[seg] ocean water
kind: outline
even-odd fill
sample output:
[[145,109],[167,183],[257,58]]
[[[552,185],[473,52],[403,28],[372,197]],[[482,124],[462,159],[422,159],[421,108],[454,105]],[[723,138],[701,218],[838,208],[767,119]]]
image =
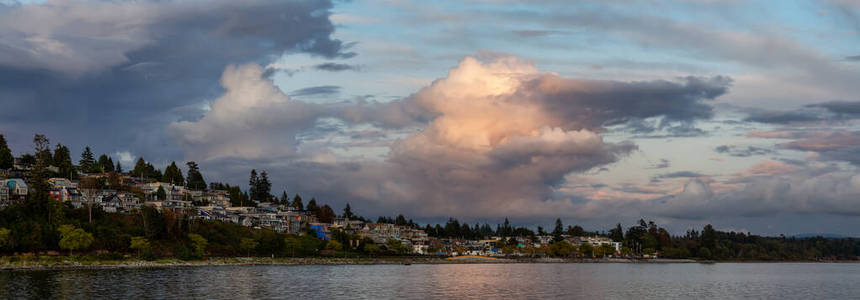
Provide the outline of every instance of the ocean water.
[[728,299],[745,298],[770,299],[860,299],[860,264],[850,263],[720,263],[714,264],[582,263],[578,264],[479,264],[298,266],[232,266],[42,271],[0,271],[0,294],[2,298],[61,299],[103,298],[112,299],[408,299],[544,299],[553,298],[576,299]]

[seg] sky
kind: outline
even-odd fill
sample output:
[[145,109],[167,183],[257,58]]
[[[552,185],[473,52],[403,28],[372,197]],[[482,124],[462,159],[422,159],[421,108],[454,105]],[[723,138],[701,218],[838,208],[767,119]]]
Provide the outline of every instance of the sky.
[[206,180],[246,185],[250,169],[265,170],[273,181],[273,194],[285,192],[331,204],[337,211],[349,202],[356,213],[373,218],[404,214],[420,222],[441,222],[452,216],[467,222],[497,223],[506,217],[519,225],[548,227],[557,218],[595,231],[652,219],[677,234],[712,223],[718,229],[767,235],[820,233],[860,236],[860,53],[860,2],[845,0],[752,1],[733,0],[533,1],[503,0],[433,1],[391,0],[342,1],[192,0],[184,1],[0,0],[0,130],[16,154],[31,152],[35,132],[71,148],[74,159],[87,145],[130,168],[139,156],[161,168],[173,162],[197,161]]

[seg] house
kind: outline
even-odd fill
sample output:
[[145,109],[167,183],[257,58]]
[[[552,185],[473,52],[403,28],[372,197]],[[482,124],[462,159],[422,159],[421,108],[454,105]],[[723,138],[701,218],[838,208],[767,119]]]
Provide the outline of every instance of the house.
[[83,206],[82,201],[82,195],[77,188],[61,186],[56,186],[51,188],[50,195],[56,200],[62,202],[69,202],[75,208],[79,208]]
[[316,237],[322,239],[326,240],[330,240],[331,239],[330,234],[330,224],[326,223],[313,223],[311,224],[310,225],[310,229],[314,231],[316,233]]
[[0,180],[0,206],[7,206],[16,203],[21,202],[25,200],[28,194],[28,187],[24,180],[17,178],[10,179]]
[[218,190],[211,190],[206,192],[206,196],[208,201],[211,205],[223,207],[230,207],[231,205],[228,191]]

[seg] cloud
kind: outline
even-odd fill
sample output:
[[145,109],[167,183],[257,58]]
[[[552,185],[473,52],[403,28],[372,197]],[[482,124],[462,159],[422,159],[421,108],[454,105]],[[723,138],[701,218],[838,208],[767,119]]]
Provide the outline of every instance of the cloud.
[[700,177],[705,176],[702,174],[697,172],[687,171],[680,171],[676,172],[667,173],[657,176],[660,178],[683,178],[696,177]]
[[679,171],[675,172],[672,172],[660,174],[652,177],[651,180],[652,183],[660,182],[662,178],[663,179],[687,178],[703,177],[705,175],[697,172],[689,171]]
[[746,147],[730,145],[722,145],[715,148],[715,152],[726,154],[737,157],[746,157],[760,155],[765,155],[773,153],[773,150],[754,146],[746,146]]
[[751,122],[778,124],[783,124],[805,122],[814,122],[826,120],[820,112],[805,110],[800,110],[796,111],[759,111],[750,113],[750,115],[744,119],[744,121]]
[[856,101],[852,102],[846,101],[833,101],[831,102],[827,102],[807,105],[806,107],[818,107],[823,108],[830,112],[844,117],[853,115],[854,118],[860,116],[860,102]]
[[838,101],[832,101],[820,103],[809,104],[799,109],[787,111],[777,111],[756,109],[752,109],[748,114],[744,121],[775,124],[786,124],[812,122],[820,122],[839,121],[856,119],[860,118],[860,102]]
[[667,159],[660,159],[660,162],[651,167],[653,169],[662,169],[670,167],[670,161]]
[[361,71],[363,68],[360,66],[355,65],[338,63],[333,63],[329,62],[315,65],[312,67],[317,70],[324,71],[336,72],[343,71]]
[[[179,119],[195,120],[204,114],[208,103],[220,93],[218,79],[226,65],[251,62],[266,65],[285,54],[302,53],[328,58],[343,58],[355,55],[345,51],[345,43],[330,37],[336,28],[328,19],[332,5],[329,1],[227,1],[54,1],[0,6],[0,107],[0,130],[45,133],[51,138],[65,140],[74,150],[89,145],[100,151],[111,152],[134,149],[136,154],[147,157],[157,156],[167,160],[180,158],[183,154],[165,133],[162,126]],[[13,146],[30,148],[26,139],[19,139],[23,143]]]
[[855,55],[853,56],[849,56],[845,57],[845,60],[850,61],[860,61],[860,55]]
[[290,96],[329,96],[334,95],[340,93],[341,87],[337,86],[325,85],[327,86],[317,86],[299,89],[294,91],[290,93]]
[[745,184],[739,189],[722,193],[714,193],[710,191],[710,184],[699,180],[692,180],[687,183],[681,193],[656,201],[654,205],[642,209],[653,214],[675,218],[696,220],[718,216],[741,216],[750,217],[773,216],[781,214],[824,214],[854,216],[860,215],[860,205],[855,200],[860,194],[860,176],[853,172],[833,171],[824,171],[812,169],[795,170],[785,165],[778,167],[776,162],[768,162],[769,166],[756,166],[752,169],[762,169],[761,176],[747,178]]
[[130,166],[134,161],[135,157],[131,152],[127,151],[118,151],[120,152],[115,152],[115,156],[118,160],[118,162],[121,162],[127,166]]
[[183,149],[188,159],[201,160],[223,157],[256,158],[269,155],[280,156],[288,156],[295,153],[297,143],[295,136],[301,130],[311,128],[318,115],[316,106],[292,100],[276,87],[270,79],[263,78],[264,69],[254,63],[240,66],[228,66],[222,75],[221,84],[226,91],[223,95],[210,104],[211,108],[202,119],[194,121],[182,121],[171,123],[168,130]]
[[[224,73],[222,83],[226,93],[217,99],[203,118],[197,121],[174,122],[171,126],[172,136],[180,142],[186,154],[226,170],[234,163],[259,165],[291,189],[323,197],[333,202],[360,201],[370,209],[383,208],[422,217],[463,216],[475,217],[573,215],[576,207],[574,199],[559,190],[569,174],[583,172],[608,165],[636,150],[636,146],[629,142],[609,143],[600,136],[604,124],[621,124],[626,121],[652,117],[689,120],[710,117],[710,107],[703,102],[725,93],[729,81],[725,78],[680,78],[674,81],[625,82],[562,78],[555,74],[540,72],[531,64],[511,56],[499,55],[485,62],[469,57],[465,58],[445,76],[406,98],[384,103],[373,102],[313,104],[291,99],[275,88],[258,66],[229,67]],[[314,160],[315,151],[305,151],[303,142],[295,136],[314,128],[319,119],[335,118],[356,126],[364,124],[392,129],[405,129],[404,136],[390,143],[388,154],[381,160],[353,159],[344,156],[326,160]],[[245,170],[227,177],[244,177]]]

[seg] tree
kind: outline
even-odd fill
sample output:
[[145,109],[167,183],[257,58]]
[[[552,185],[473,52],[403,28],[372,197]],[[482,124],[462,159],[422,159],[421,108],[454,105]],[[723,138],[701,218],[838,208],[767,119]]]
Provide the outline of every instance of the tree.
[[563,228],[563,224],[559,217],[556,219],[554,229],[552,233],[554,242],[558,242],[563,240],[562,236],[564,232]]
[[281,196],[279,204],[284,205],[289,205],[289,198],[286,192],[287,191],[283,191]]
[[610,234],[610,238],[615,242],[622,242],[624,239],[623,233],[623,229],[620,223],[618,223],[615,228],[610,230],[609,232]]
[[186,165],[188,166],[187,177],[187,186],[192,189],[196,190],[200,190],[206,188],[206,183],[200,171],[197,163],[193,161],[189,161]]
[[337,241],[333,240],[331,240],[326,243],[325,249],[328,250],[341,251],[343,247],[341,243]]
[[326,205],[325,205],[321,207],[320,212],[317,216],[320,222],[325,223],[331,223],[335,217],[335,215],[333,211],[330,206]]
[[86,146],[84,150],[81,155],[81,159],[79,161],[79,166],[81,171],[88,173],[94,173],[96,165],[94,155],[92,151],[89,146]]
[[46,167],[54,165],[53,160],[53,154],[51,153],[49,140],[43,135],[37,134],[34,139],[34,143],[40,143],[36,140],[42,139],[43,147],[36,147],[41,149],[35,150],[35,155],[37,162],[42,162],[45,168]]
[[297,237],[291,235],[291,236],[286,237],[284,240],[285,249],[289,252],[291,257],[295,257],[295,251],[301,247],[301,243]]
[[105,154],[102,154],[98,159],[97,165],[101,173],[106,173],[115,171],[114,170],[114,164],[111,158]]
[[354,216],[351,210],[349,203],[346,203],[346,205],[343,211],[343,217],[349,219],[354,217]]
[[312,198],[308,203],[306,209],[315,215],[318,216],[320,212],[320,208],[317,204],[315,198]]
[[164,186],[159,185],[159,186],[155,194],[156,194],[156,200],[159,201],[165,201],[167,197],[166,192],[163,187]]
[[89,247],[94,240],[93,235],[79,228],[76,228],[71,225],[63,225],[58,228],[61,238],[58,245],[63,249],[69,250],[70,256],[72,255],[74,250],[85,249]]
[[271,183],[268,178],[267,171],[261,171],[259,179],[257,183],[258,185],[258,198],[255,200],[262,201],[267,201],[272,198],[271,193]]
[[297,210],[304,210],[304,207],[302,199],[300,195],[298,194],[296,194],[290,206]]
[[103,186],[98,178],[92,177],[85,177],[80,179],[79,185],[82,195],[87,204],[89,219],[89,223],[92,224],[92,209],[95,198],[101,191],[103,188]]
[[568,227],[568,234],[572,236],[581,236],[585,235],[585,231],[584,230],[581,226],[577,225],[572,226],[574,227]]
[[14,157],[3,135],[0,133],[0,170],[11,169],[14,165]]
[[11,230],[8,229],[4,227],[5,228],[0,228],[0,249],[4,249],[8,247],[11,243]]
[[74,179],[74,167],[70,157],[70,152],[68,148],[61,144],[57,144],[55,148],[54,153],[53,161],[55,166],[58,167],[60,175],[65,177],[66,176],[70,179]]
[[373,244],[368,244],[364,246],[364,251],[373,256],[379,253],[381,250],[377,245]]
[[129,248],[132,249],[137,250],[139,258],[140,257],[144,255],[144,254],[149,252],[151,248],[149,241],[144,237],[140,236],[136,236],[131,238],[130,244]]
[[191,242],[192,248],[194,249],[194,253],[197,258],[201,258],[205,256],[205,250],[209,242],[202,236],[198,234],[193,233],[189,233],[187,236]]
[[123,173],[123,169],[121,164],[120,161],[117,161],[116,163],[115,170],[118,174],[122,174]]
[[584,243],[580,245],[579,249],[578,249],[580,254],[587,257],[593,257],[594,252],[594,248],[591,244],[587,243]]
[[602,243],[600,246],[595,249],[596,254],[601,257],[605,257],[605,256],[614,254],[615,250],[615,249],[611,244],[607,243]]
[[242,238],[240,244],[240,248],[246,251],[247,256],[250,257],[250,251],[254,250],[259,244],[255,239],[251,238]]
[[176,185],[180,185],[180,186],[184,185],[185,181],[181,171],[178,167],[174,161],[167,167],[165,169],[162,180],[169,183]]
[[147,164],[145,160],[141,157],[139,157],[135,164],[135,165],[132,171],[133,175],[135,175],[141,178],[146,178],[148,174]]
[[252,169],[250,173],[249,184],[249,191],[251,200],[256,200],[258,199],[259,187],[259,177],[255,169]]
[[[31,171],[30,185],[30,193],[28,196],[28,203],[30,207],[36,211],[46,213],[48,224],[59,224],[63,218],[63,206],[50,195],[50,188],[47,181],[48,176],[47,169],[50,163],[48,155],[38,155]],[[35,134],[33,139],[35,153],[43,153],[50,148],[50,142],[47,137],[41,134]]]

